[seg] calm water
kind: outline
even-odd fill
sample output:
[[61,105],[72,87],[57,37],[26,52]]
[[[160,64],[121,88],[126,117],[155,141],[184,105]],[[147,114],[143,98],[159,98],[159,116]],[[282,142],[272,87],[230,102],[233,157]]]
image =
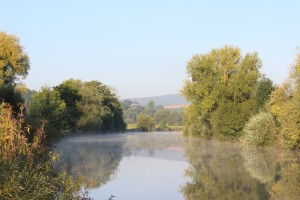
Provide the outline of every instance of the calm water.
[[256,149],[246,148],[239,144],[192,138],[182,138],[180,133],[170,132],[172,133],[133,133],[110,135],[77,136],[68,138],[57,144],[56,151],[62,155],[57,167],[65,165],[70,175],[83,177],[84,183],[90,190],[89,195],[95,199],[107,200],[113,194],[115,200],[165,200],[188,199],[192,200],[205,199],[300,199],[300,153],[283,151],[273,148]]

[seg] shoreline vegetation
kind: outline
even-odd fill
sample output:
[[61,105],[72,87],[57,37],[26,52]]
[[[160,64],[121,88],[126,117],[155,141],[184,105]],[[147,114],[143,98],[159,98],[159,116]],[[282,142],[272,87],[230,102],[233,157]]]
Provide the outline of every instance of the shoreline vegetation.
[[80,179],[75,179],[67,174],[65,170],[59,173],[53,171],[53,166],[59,156],[52,153],[52,145],[59,140],[75,132],[88,132],[95,131],[104,133],[134,131],[183,131],[185,136],[201,137],[226,141],[239,141],[245,145],[254,147],[275,145],[292,150],[300,150],[300,54],[298,54],[287,81],[280,86],[276,86],[259,71],[262,63],[257,53],[248,53],[243,56],[239,48],[230,46],[214,49],[206,54],[196,55],[188,62],[187,69],[188,78],[185,82],[182,93],[191,104],[186,108],[168,109],[151,101],[144,107],[134,101],[128,100],[121,101],[110,87],[98,81],[92,81],[84,82],[80,80],[70,79],[54,87],[44,87],[39,91],[30,90],[24,85],[20,84],[19,80],[26,77],[30,68],[29,56],[25,53],[16,36],[0,32],[0,171],[0,197],[4,199],[32,199],[32,194],[39,195],[39,199],[88,199],[86,191],[82,191]]
[[297,55],[295,64],[291,68],[289,78],[280,86],[273,85],[272,81],[259,71],[262,63],[257,53],[248,53],[243,56],[239,48],[231,46],[225,46],[218,49],[214,49],[206,54],[195,55],[188,63],[187,68],[188,79],[185,82],[182,93],[191,104],[185,111],[185,119],[183,131],[185,135],[196,136],[207,138],[213,138],[221,140],[242,141],[245,145],[257,147],[278,144],[283,148],[294,150],[300,149],[300,82],[300,54]]

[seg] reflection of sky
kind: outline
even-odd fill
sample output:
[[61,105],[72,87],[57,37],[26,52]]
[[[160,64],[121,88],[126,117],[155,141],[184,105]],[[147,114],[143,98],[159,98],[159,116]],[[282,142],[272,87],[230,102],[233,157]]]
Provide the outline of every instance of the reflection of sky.
[[[113,180],[100,188],[90,190],[90,196],[96,199],[108,199],[109,195],[114,195],[116,200],[132,200],[136,199],[151,200],[156,200],[163,199],[161,200],[171,199],[169,200],[183,199],[182,195],[179,191],[180,187],[188,180],[184,178],[184,171],[188,166],[187,162],[183,161],[176,161],[172,159],[164,159],[155,157],[134,156],[136,157],[127,157],[123,158],[119,166],[116,179]],[[164,155],[164,153],[160,153],[159,155]]]

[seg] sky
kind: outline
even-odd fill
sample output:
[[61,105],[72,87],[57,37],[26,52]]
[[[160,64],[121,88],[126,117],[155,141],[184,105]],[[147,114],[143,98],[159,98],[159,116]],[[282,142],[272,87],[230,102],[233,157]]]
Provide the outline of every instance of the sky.
[[294,62],[300,46],[300,0],[294,0],[248,0],[212,0],[208,1],[200,0],[128,0],[124,1],[118,0],[107,1],[95,0],[51,0],[46,1],[32,0],[0,0],[0,31],[16,35],[20,38],[20,42],[30,57],[31,68],[27,77],[23,82],[31,89],[39,90],[43,86],[55,86],[70,78],[80,79],[84,81],[97,80],[114,88],[121,98],[133,98],[178,93],[182,87],[185,79],[187,79],[186,68],[187,62],[196,54],[204,54],[215,48],[231,45],[239,47],[244,55],[249,52],[258,52],[263,64],[261,71],[276,84],[280,84],[287,78],[290,67]]

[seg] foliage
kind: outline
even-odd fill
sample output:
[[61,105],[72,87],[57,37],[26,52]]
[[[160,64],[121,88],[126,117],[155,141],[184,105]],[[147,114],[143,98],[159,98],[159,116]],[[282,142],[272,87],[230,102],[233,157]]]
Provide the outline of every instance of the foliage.
[[[250,115],[255,113],[257,105],[253,101],[255,94],[257,83],[261,75],[258,70],[261,66],[261,62],[256,53],[248,53],[243,58],[239,48],[228,46],[218,49],[213,49],[210,53],[195,56],[190,60],[187,66],[187,72],[190,79],[186,81],[182,92],[187,100],[191,102],[192,107],[185,112],[185,123],[190,125],[195,122],[205,124],[195,126],[204,127],[200,129],[208,129],[212,128],[212,131],[206,131],[206,133],[220,138],[229,139],[238,138],[241,134],[242,129],[247,120]],[[227,125],[231,125],[228,129],[222,129]],[[192,131],[191,129],[185,127],[185,131]],[[186,134],[195,134],[192,132],[187,132]],[[202,135],[205,133],[197,133],[197,135]],[[235,109],[231,114],[231,108]],[[195,112],[191,108],[196,110]]]
[[170,111],[170,112],[167,123],[170,126],[182,126],[183,124],[183,111],[181,110],[173,110],[175,111]]
[[8,84],[13,84],[20,77],[25,78],[28,73],[29,67],[30,69],[29,62],[29,56],[24,52],[23,51],[23,47],[20,45],[19,40],[16,36],[7,34],[3,32],[0,32],[0,86]]
[[51,140],[53,139],[57,139],[62,136],[62,130],[64,130],[65,125],[65,121],[67,118],[67,114],[66,105],[64,101],[60,99],[60,96],[58,92],[49,88],[44,87],[40,92],[35,93],[32,97],[32,101],[28,107],[27,112],[28,117],[30,121],[36,128],[40,122],[46,122],[45,129],[48,133],[47,138]]
[[78,120],[80,116],[80,112],[77,107],[77,102],[81,101],[82,97],[79,93],[79,89],[82,85],[81,81],[72,79],[65,81],[56,87],[54,89],[59,92],[60,99],[64,101],[66,105],[66,111],[67,115],[65,119],[65,128],[73,131],[76,129],[76,125]]
[[274,118],[272,114],[268,113],[261,112],[257,114],[253,116],[252,116],[246,124],[243,131],[244,131],[244,140],[247,145],[258,146],[272,145],[274,142],[276,138],[276,130]]
[[52,153],[47,156],[45,149],[42,145],[42,140],[44,137],[44,133],[43,129],[38,130],[34,135],[32,142],[29,142],[26,137],[29,127],[25,130],[21,127],[24,121],[21,114],[16,118],[13,117],[12,108],[5,104],[0,105],[0,190],[0,198],[3,199],[70,199],[85,199],[85,197],[80,191],[80,182],[75,182],[71,177],[66,175],[63,171],[59,174],[55,173],[53,169],[53,165],[56,158]]
[[280,124],[280,132],[283,142],[284,146],[291,149],[300,149],[300,120],[299,122],[300,116],[300,53],[296,59],[296,63],[293,67],[288,81],[285,82],[282,86],[277,88],[273,91],[269,100],[267,103],[268,110],[276,117]]
[[224,103],[219,105],[217,109],[212,113],[210,119],[211,129],[214,137],[221,139],[228,139],[235,140],[243,135],[241,130],[242,130],[247,120],[250,118],[251,114],[256,112],[256,105],[254,99],[250,99],[252,100],[245,101],[238,104],[234,104],[233,102]]
[[144,112],[144,107],[142,106],[137,102],[129,100],[124,100],[123,102],[122,100],[122,105],[124,112],[124,116],[126,123],[131,124],[133,124],[137,122],[137,116]]
[[0,85],[0,102],[5,103],[6,103],[10,104],[15,112],[18,113],[20,112],[20,108],[24,103],[24,99],[23,101],[22,95],[12,84],[8,84],[6,85]]
[[83,97],[77,104],[77,108],[81,114],[79,119],[77,125],[79,129],[88,130],[115,131],[122,131],[125,129],[126,125],[123,119],[123,111],[120,103],[117,98],[115,94],[111,92],[110,88],[98,81],[84,82],[79,90],[79,94]]
[[198,110],[195,105],[192,104],[192,105],[185,109],[184,116],[184,122],[183,133],[184,135],[188,135],[192,133],[195,136],[205,137],[208,138],[212,137],[211,126],[208,120],[208,116],[206,113],[206,115],[198,113]]
[[156,109],[155,102],[153,101],[149,101],[145,107],[145,114],[150,115],[148,116],[154,117],[155,111],[156,113]]
[[171,113],[169,110],[165,109],[161,109],[157,111],[156,110],[155,117],[154,115],[156,123],[161,123],[159,122],[167,123],[170,115]]
[[27,107],[31,102],[32,97],[36,92],[35,90],[31,90],[27,88],[27,86],[23,84],[18,84],[15,88],[16,91],[21,95],[23,100],[24,100],[25,107]]
[[147,115],[141,114],[143,115],[138,116],[137,123],[137,128],[141,130],[142,131],[153,131],[155,128],[155,120],[151,117]]
[[263,78],[259,80],[256,92],[256,100],[258,108],[262,108],[268,100],[272,92],[276,88],[273,86],[273,82],[269,79],[264,77]]
[[158,125],[157,130],[163,131],[167,131],[170,130],[170,126],[182,126],[183,124],[183,111],[181,110],[172,110],[166,109],[162,106],[155,106],[155,103],[152,101],[148,102],[148,103],[145,108],[138,103],[139,102],[129,100],[125,100],[123,101],[122,102],[122,106],[124,110],[124,114],[125,120],[128,124],[133,124],[137,123],[137,116],[141,115],[142,114],[147,115],[155,119],[156,124]]
[[46,131],[49,132],[48,138],[57,138],[68,132],[79,130],[90,131],[94,130],[106,132],[111,131],[122,131],[125,129],[126,125],[123,119],[123,111],[118,99],[115,94],[111,91],[109,87],[97,81],[83,82],[71,79],[66,81],[53,89],[51,88],[42,88],[42,91],[35,93],[31,98],[31,102],[28,107],[27,114],[29,118],[29,122],[36,126],[41,121],[47,121],[46,126]]

